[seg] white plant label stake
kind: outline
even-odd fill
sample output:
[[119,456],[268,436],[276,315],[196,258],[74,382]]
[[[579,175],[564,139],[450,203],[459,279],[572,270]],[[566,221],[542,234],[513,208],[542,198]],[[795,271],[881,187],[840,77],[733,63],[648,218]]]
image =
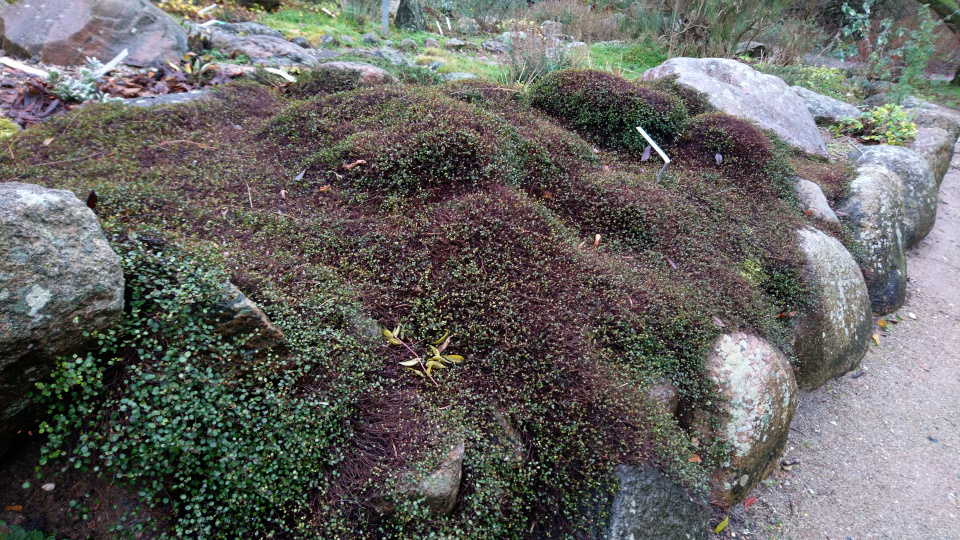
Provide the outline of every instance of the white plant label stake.
[[665,164],[658,174],[657,181],[659,183],[663,174],[671,162],[670,158],[669,158],[652,138],[639,126],[635,127],[644,138],[656,151],[663,160]]

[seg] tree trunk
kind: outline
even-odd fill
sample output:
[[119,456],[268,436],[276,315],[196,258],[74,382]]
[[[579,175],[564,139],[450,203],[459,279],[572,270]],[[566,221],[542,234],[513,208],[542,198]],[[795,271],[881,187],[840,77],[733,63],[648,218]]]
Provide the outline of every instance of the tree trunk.
[[927,0],[929,6],[950,29],[953,33],[960,33],[960,6],[956,0]]
[[419,0],[401,0],[398,7],[394,22],[397,27],[409,31],[426,31],[426,23]]
[[[945,25],[955,34],[960,34],[960,6],[956,0],[927,0],[929,6],[940,18]],[[960,68],[959,66],[950,84],[960,86]]]

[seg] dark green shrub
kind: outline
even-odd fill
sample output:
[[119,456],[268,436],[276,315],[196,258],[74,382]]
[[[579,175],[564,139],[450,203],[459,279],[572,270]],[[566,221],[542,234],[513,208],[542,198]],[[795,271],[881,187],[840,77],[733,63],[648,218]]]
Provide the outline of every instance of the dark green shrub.
[[475,80],[465,80],[443,86],[443,90],[454,98],[470,103],[483,110],[496,115],[516,130],[518,135],[516,158],[517,178],[523,188],[537,195],[542,194],[543,190],[552,189],[565,182],[567,178],[581,168],[597,162],[591,145],[575,134],[558,126],[547,116],[530,106],[528,97],[517,89],[490,82]]
[[245,8],[255,8],[267,11],[273,11],[280,7],[282,0],[235,0],[238,5]]
[[332,96],[316,104],[329,113],[329,133],[336,135],[333,145],[321,148],[308,159],[307,169],[325,171],[328,179],[344,186],[377,191],[382,194],[409,193],[448,186],[479,185],[495,179],[506,183],[512,179],[513,131],[495,116],[434,91],[402,88],[381,89],[377,88]]
[[359,85],[359,72],[350,70],[328,69],[321,65],[318,69],[299,74],[296,82],[285,87],[285,93],[297,99],[304,99],[319,95],[324,95],[356,89]]
[[648,145],[635,128],[641,125],[659,144],[669,144],[683,129],[687,119],[687,113],[682,101],[678,97],[640,86],[610,73],[592,70],[570,69],[544,76],[530,88],[530,96],[534,106],[558,118],[573,129],[599,144],[612,148],[623,148],[635,151],[644,149]]
[[643,83],[643,85],[661,92],[677,96],[683,103],[690,118],[714,111],[716,109],[710,103],[707,94],[696,90],[691,87],[677,83],[678,76],[674,75]]
[[718,170],[723,176],[741,181],[752,187],[761,189],[769,180],[766,176],[768,165],[772,162],[774,155],[770,140],[758,127],[748,121],[721,112],[712,112],[691,119],[677,144],[678,154],[682,156],[684,162],[699,167]]

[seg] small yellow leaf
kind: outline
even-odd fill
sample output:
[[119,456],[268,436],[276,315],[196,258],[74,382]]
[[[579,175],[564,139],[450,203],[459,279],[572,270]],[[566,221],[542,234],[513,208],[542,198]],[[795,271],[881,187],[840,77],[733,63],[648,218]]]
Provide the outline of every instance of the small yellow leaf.
[[389,330],[385,329],[383,330],[383,334],[388,340],[390,344],[397,345],[403,344],[394,336],[394,333]]
[[714,534],[717,534],[721,532],[725,529],[728,524],[729,520],[729,516],[728,516],[713,530]]
[[438,348],[438,352],[441,353],[449,346],[452,336],[448,336]]
[[872,336],[878,347],[880,344],[880,338],[879,334],[876,334],[876,333],[872,335]]
[[420,360],[415,358],[415,359],[410,360],[402,362],[400,362],[400,365],[408,367],[411,367],[416,365],[420,363]]
[[435,361],[428,361],[426,364],[428,370],[432,368],[441,369],[447,368],[446,367],[443,363]]
[[439,345],[441,344],[450,337],[450,332],[446,331],[444,335],[439,339],[433,342],[432,344],[435,345]]
[[432,353],[435,357],[439,355],[440,354],[437,348],[432,345],[429,346],[429,347]]
[[459,355],[443,355],[443,359],[450,362],[457,363],[461,363],[464,359],[464,357]]
[[423,373],[420,372],[420,371],[407,367],[409,368],[404,368],[416,374],[422,378],[425,378]]
[[42,144],[45,147],[50,145],[55,139],[52,137],[45,139]]
[[598,247],[601,239],[601,235],[596,233],[595,238],[593,245],[594,248]]
[[401,336],[401,333],[402,325],[398,324],[398,325],[394,331],[393,332],[394,335],[398,338],[402,337]]
[[882,328],[886,328],[888,326],[888,322],[884,319],[879,319],[877,325]]

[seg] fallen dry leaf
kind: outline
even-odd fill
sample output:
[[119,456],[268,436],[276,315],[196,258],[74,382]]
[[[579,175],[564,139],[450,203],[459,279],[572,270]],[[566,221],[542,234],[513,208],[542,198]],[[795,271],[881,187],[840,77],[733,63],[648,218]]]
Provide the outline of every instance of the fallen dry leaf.
[[330,189],[330,185],[324,185],[318,189],[318,192],[325,192],[329,190]]
[[880,338],[879,334],[876,334],[876,333],[872,335],[872,337],[878,346],[880,345]]
[[343,165],[344,170],[350,171],[351,170],[357,166],[361,165],[365,165],[368,163],[364,160],[357,160],[352,163]]
[[9,506],[5,506],[4,512],[10,511],[15,512],[22,512],[22,505],[7,505]]
[[698,454],[693,454],[688,458],[688,462],[695,463],[701,463],[702,461]]
[[909,312],[908,315],[911,319],[917,319],[917,317],[915,313],[911,312]]
[[888,322],[884,319],[879,319],[877,323],[879,327],[884,328],[885,328],[888,326]]
[[747,508],[753,504],[758,500],[757,497],[750,497],[744,501],[744,508]]
[[720,318],[716,316],[712,316],[713,323],[717,326],[722,328],[726,326],[726,325]]
[[598,247],[600,242],[601,236],[600,234],[596,234],[595,236],[595,240],[593,244],[594,249],[595,248]]

